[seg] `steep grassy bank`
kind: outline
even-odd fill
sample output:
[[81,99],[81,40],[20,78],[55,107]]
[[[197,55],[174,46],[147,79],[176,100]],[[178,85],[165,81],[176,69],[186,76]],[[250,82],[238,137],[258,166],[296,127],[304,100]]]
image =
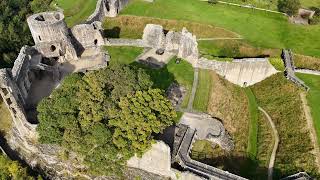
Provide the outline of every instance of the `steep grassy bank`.
[[313,146],[309,137],[309,132],[306,126],[306,121],[302,107],[299,94],[301,90],[296,86],[285,78],[282,73],[278,73],[259,83],[254,85],[252,89],[257,99],[258,104],[268,112],[275,124],[280,136],[280,142],[275,163],[276,173],[275,177],[276,179],[301,171],[305,171],[312,175],[316,175],[316,169],[313,155],[311,152]]

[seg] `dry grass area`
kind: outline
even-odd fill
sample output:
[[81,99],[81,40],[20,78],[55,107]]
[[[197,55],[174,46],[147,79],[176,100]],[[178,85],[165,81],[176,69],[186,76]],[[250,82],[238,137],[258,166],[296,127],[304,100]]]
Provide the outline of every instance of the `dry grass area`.
[[308,56],[301,55],[295,54],[294,57],[294,65],[298,68],[304,68],[309,69],[320,70],[320,59],[318,58],[316,58]]
[[11,128],[11,116],[9,111],[4,102],[3,103],[1,96],[0,99],[0,133],[4,133],[5,134],[9,132]]
[[313,154],[312,153],[313,147],[310,138],[304,113],[302,107],[301,99],[299,95],[301,90],[295,85],[284,77],[282,73],[278,73],[255,85],[252,88],[259,105],[267,111],[275,124],[279,134],[280,141],[275,163],[275,178],[278,179],[303,170],[314,177],[318,176]]
[[231,135],[235,143],[235,152],[245,153],[246,151],[248,141],[249,121],[249,113],[248,100],[243,88],[232,84],[215,73],[212,73],[213,84],[211,94],[209,101],[208,112],[214,116],[222,120],[223,123],[227,130]]
[[259,113],[258,127],[258,131],[257,154],[257,159],[259,162],[259,164],[263,165],[266,167],[268,167],[270,158],[273,148],[274,143],[274,139],[272,130],[271,126],[266,117],[266,116],[261,113]]
[[217,41],[213,40],[210,40],[206,41],[201,41],[199,42],[199,46],[200,54],[205,55],[211,55],[213,58],[218,57],[227,57],[231,58],[244,57],[280,57],[281,53],[281,49],[262,48],[258,47],[254,47],[244,40],[221,40]]
[[228,30],[210,25],[202,24],[194,22],[185,21],[179,20],[171,20],[155,18],[148,17],[128,16],[119,16],[114,18],[106,18],[103,24],[103,28],[105,29],[105,34],[107,37],[120,38],[118,37],[125,38],[142,38],[144,28],[148,24],[158,24],[163,26],[166,30],[181,31],[184,26],[191,32],[197,36],[197,38],[237,38],[238,35]]

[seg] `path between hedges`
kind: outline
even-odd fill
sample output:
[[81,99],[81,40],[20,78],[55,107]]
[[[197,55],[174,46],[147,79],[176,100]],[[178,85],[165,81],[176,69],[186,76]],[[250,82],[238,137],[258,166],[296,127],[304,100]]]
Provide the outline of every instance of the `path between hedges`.
[[273,178],[273,171],[276,155],[279,143],[279,135],[275,125],[268,113],[263,109],[260,107],[257,108],[267,117],[267,118],[270,124],[271,125],[275,140],[274,143],[274,145],[270,159],[268,169],[268,180],[272,180]]
[[315,159],[316,165],[318,169],[318,172],[320,172],[320,151],[318,143],[317,136],[313,121],[311,114],[310,108],[309,108],[306,97],[306,93],[305,92],[301,92],[300,95],[303,107],[304,112],[307,120],[308,129],[310,130],[310,137],[314,147],[314,151],[313,154],[315,155]]

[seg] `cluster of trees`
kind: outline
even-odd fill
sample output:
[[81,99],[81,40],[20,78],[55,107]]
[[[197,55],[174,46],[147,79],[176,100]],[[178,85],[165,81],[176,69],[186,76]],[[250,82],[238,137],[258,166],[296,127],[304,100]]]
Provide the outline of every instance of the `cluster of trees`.
[[26,168],[24,168],[17,162],[9,159],[0,152],[0,179],[24,179],[28,180],[29,179],[34,179],[33,177],[29,176],[28,176]]
[[39,116],[38,114],[39,123],[38,130],[41,143],[50,143],[58,144],[65,148],[68,152],[75,152],[83,159],[85,164],[89,166],[90,173],[97,175],[120,175],[124,169],[127,160],[135,154],[142,155],[151,145],[153,141],[153,135],[160,132],[165,128],[173,124],[177,116],[175,111],[171,104],[164,95],[162,90],[158,89],[152,89],[153,82],[150,80],[150,76],[142,69],[127,65],[114,65],[105,69],[89,72],[85,74],[73,74],[65,78],[61,86],[53,92],[51,96],[43,100],[38,107]]
[[49,5],[52,0],[0,0],[0,15],[1,13],[0,20],[0,68],[11,67],[19,52],[19,51],[23,45],[29,45],[33,44],[32,39],[26,20],[27,16],[31,15],[32,13],[49,10],[50,6]]

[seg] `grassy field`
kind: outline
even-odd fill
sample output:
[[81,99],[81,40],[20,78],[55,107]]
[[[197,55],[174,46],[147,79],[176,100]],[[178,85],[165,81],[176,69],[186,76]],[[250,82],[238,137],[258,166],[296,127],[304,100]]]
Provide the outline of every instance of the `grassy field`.
[[53,0],[55,1],[51,2],[64,10],[65,19],[69,27],[71,27],[75,25],[85,21],[94,11],[96,6],[97,0]]
[[259,119],[258,105],[256,101],[256,99],[253,93],[250,88],[245,88],[245,92],[248,98],[249,106],[250,117],[249,130],[249,136],[248,141],[247,152],[251,158],[256,159],[257,151],[257,147],[258,129],[258,117]]
[[320,44],[315,42],[320,41],[320,25],[314,26],[303,26],[290,24],[285,16],[271,13],[264,12],[243,8],[228,6],[219,4],[212,6],[205,2],[190,0],[158,0],[153,3],[149,3],[138,0],[134,0],[126,9],[120,13],[122,14],[154,17],[170,19],[194,21],[199,23],[222,27],[235,32],[239,34],[247,40],[252,46],[267,48],[291,48],[296,53],[320,57]]
[[300,98],[300,89],[284,77],[282,73],[278,73],[255,85],[252,88],[257,100],[258,104],[268,112],[275,124],[280,137],[280,141],[275,164],[275,180],[288,175],[300,171],[304,171],[314,176],[316,175],[316,168],[313,155],[311,151],[313,147],[310,138],[308,128],[301,128],[306,126],[306,122]]
[[233,32],[227,30],[222,28],[217,27],[210,25],[202,24],[188,21],[176,20],[171,20],[155,18],[146,17],[128,16],[117,16],[119,17],[105,19],[103,26],[105,30],[105,36],[107,37],[120,38],[118,37],[125,38],[136,38],[134,39],[142,38],[144,28],[148,24],[158,24],[163,26],[167,30],[177,31],[181,31],[183,27],[185,27],[199,38],[235,38],[239,36]]
[[1,133],[5,134],[9,132],[11,128],[11,117],[10,113],[8,109],[2,100],[1,95],[0,97],[0,133],[3,134]]
[[[297,73],[297,76],[300,78],[311,88],[307,96],[308,104],[310,106],[311,110],[311,112],[315,127],[317,134],[318,141],[320,141],[320,76],[312,75]],[[320,147],[320,142],[318,142],[318,143]]]
[[[277,4],[278,1],[276,0],[272,1],[268,0],[225,0],[223,1],[234,3],[246,5],[252,5],[256,7],[273,10],[278,11]],[[306,8],[315,7],[320,7],[320,0],[300,0],[302,7]]]
[[111,58],[110,64],[118,63],[125,64],[129,64],[133,63],[138,56],[143,52],[143,48],[135,47],[127,47],[117,46],[119,47],[114,46],[112,47],[105,47],[105,48],[108,52]]
[[211,91],[213,81],[212,78],[212,72],[208,70],[201,70],[203,69],[199,70],[199,80],[195,97],[193,104],[193,108],[196,110],[203,112],[207,112],[208,105]]

